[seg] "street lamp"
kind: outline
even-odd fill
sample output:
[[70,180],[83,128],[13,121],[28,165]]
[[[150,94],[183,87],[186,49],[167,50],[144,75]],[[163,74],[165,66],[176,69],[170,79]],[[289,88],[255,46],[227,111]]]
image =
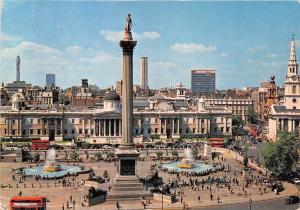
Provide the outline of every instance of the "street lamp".
[[252,200],[250,196],[249,203],[250,210],[252,210]]

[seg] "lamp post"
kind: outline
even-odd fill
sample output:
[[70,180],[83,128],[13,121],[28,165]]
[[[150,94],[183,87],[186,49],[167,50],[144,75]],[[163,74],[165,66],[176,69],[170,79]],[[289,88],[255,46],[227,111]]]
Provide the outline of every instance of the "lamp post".
[[161,192],[162,198],[162,210],[163,210],[163,192]]
[[249,202],[249,206],[250,210],[252,210],[252,200],[250,196]]

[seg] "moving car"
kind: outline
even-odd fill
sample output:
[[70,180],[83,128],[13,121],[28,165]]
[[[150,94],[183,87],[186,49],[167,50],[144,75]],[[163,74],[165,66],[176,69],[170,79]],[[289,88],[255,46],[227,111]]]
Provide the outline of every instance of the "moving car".
[[299,197],[297,196],[289,196],[285,201],[286,204],[292,204],[299,203]]

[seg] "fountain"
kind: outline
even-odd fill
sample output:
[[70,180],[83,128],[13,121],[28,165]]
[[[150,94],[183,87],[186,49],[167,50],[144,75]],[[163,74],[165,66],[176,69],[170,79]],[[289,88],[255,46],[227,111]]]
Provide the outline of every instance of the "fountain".
[[194,156],[193,158],[192,150],[190,148],[186,148],[185,151],[185,155],[186,157],[182,159],[178,165],[178,167],[182,168],[186,168],[189,169],[193,168],[194,164]]
[[56,164],[55,157],[56,159],[56,151],[52,148],[48,150],[46,154],[46,159],[45,164],[43,168],[43,170],[47,172],[51,172],[60,171],[61,169],[60,165]]
[[193,154],[192,149],[188,148],[186,149],[185,150],[185,154],[184,158],[180,161],[176,161],[163,164],[161,165],[162,169],[164,169],[168,171],[177,172],[182,172],[195,173],[199,175],[205,175],[210,173],[216,170],[216,168],[212,165],[201,163],[196,162],[194,158],[193,159]]
[[45,165],[24,168],[23,171],[27,176],[38,176],[42,178],[62,178],[62,177],[74,174],[83,173],[88,173],[92,170],[86,169],[83,167],[73,165],[63,164],[62,163],[58,164],[57,165],[56,158],[56,151],[52,148],[47,151],[46,156]]

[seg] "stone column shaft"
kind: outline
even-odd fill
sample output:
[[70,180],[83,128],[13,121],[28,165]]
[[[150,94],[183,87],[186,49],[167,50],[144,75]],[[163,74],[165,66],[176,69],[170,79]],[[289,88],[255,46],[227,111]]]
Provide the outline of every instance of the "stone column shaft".
[[[131,145],[133,144],[133,133],[132,135],[133,129],[133,50],[136,45],[137,41],[132,41],[132,37],[130,41],[130,39],[126,40],[121,40],[120,42],[120,46],[123,50],[123,64],[122,79],[123,77],[122,86],[122,119],[123,123],[122,130],[122,139],[124,144]],[[129,33],[131,32],[126,32]],[[131,38],[131,33],[130,36]]]

